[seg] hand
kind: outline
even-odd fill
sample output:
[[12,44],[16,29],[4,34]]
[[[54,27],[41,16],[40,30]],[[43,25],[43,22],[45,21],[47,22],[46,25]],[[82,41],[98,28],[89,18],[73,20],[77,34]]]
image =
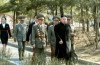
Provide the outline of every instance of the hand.
[[60,39],[59,44],[63,44],[63,41],[61,40]]

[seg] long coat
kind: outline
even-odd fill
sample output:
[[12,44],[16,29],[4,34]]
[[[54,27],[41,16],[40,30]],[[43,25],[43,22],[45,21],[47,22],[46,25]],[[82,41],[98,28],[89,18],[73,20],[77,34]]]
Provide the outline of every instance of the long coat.
[[[58,58],[62,58],[68,60],[70,59],[70,53],[68,52],[68,48],[67,44],[69,44],[65,41],[68,41],[70,37],[70,34],[69,25],[61,23],[58,24],[54,27],[56,39],[56,45],[55,56]],[[63,42],[63,44],[60,44],[59,41],[62,40]]]
[[14,31],[14,36],[17,40],[18,41],[26,41],[26,27],[27,27],[24,23],[23,25],[19,23],[19,24],[16,25]]
[[9,24],[8,25],[6,22],[5,27],[4,29],[2,24],[0,24],[0,30],[1,42],[7,44],[8,40],[8,33],[11,38],[11,34]]

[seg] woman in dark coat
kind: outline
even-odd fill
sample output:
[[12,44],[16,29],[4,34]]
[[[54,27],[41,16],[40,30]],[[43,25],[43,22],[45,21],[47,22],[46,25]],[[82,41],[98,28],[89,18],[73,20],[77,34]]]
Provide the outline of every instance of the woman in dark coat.
[[[67,43],[67,41],[69,41],[69,38],[70,38],[70,29],[69,29],[69,25],[66,24],[67,23],[67,18],[66,17],[63,17],[61,18],[61,22],[59,24],[55,25],[54,30],[55,30],[55,36],[56,36],[56,50],[55,50],[55,55],[58,59],[65,59],[65,60],[70,60],[71,57],[70,55],[69,45],[71,45],[71,44]],[[69,44],[69,45],[68,45]]]
[[6,51],[6,46],[8,42],[8,33],[11,38],[11,34],[9,24],[6,23],[6,19],[7,18],[3,17],[1,19],[0,29],[0,33],[1,41],[3,45],[3,51]]

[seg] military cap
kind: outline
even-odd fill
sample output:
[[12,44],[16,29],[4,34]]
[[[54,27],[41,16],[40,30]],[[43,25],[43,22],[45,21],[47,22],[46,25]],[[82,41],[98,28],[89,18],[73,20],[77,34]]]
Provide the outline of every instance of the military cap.
[[45,18],[44,15],[40,14],[39,14],[35,17],[38,19],[44,19]]
[[56,19],[60,20],[60,17],[56,16],[55,15],[52,19],[52,20]]

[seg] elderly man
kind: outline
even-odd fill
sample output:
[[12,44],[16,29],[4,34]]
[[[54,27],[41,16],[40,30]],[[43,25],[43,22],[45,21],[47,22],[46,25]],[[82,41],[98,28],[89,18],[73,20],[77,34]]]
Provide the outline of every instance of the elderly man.
[[18,19],[19,23],[15,26],[14,32],[14,36],[18,43],[18,50],[19,56],[19,60],[23,60],[24,56],[25,47],[26,35],[26,27],[27,27],[24,23],[24,16],[19,16]]
[[[70,31],[68,23],[67,25],[68,21],[67,23],[67,17],[63,16],[61,19],[61,22],[59,24],[55,25],[54,29],[56,38],[56,47],[55,54],[58,59],[63,59],[67,61],[69,61],[71,58],[71,53],[70,55],[71,49],[71,43],[69,43],[70,39]],[[69,62],[68,65],[70,65]]]

